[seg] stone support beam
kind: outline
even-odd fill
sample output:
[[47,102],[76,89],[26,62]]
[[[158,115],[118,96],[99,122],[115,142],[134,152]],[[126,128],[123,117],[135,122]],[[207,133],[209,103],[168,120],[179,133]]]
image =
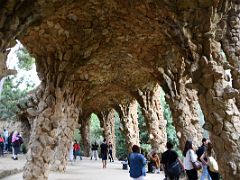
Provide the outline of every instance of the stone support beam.
[[177,135],[178,139],[179,137],[180,149],[183,150],[185,145],[185,144],[187,140],[192,140],[193,142],[196,146],[200,146],[203,135],[203,130],[200,125],[197,106],[198,102],[196,91],[183,88],[178,95],[179,96],[171,97],[167,95],[166,96],[166,100],[168,103],[170,107],[170,109],[172,113],[173,123],[175,127]]
[[[207,9],[209,10],[205,15],[206,8],[199,9],[199,13],[193,14],[190,16],[196,16],[200,13],[205,14],[197,20],[204,22],[198,28],[200,32],[195,32],[195,27],[192,28],[187,36],[190,50],[194,61],[198,64],[192,70],[193,85],[198,91],[199,101],[204,114],[206,123],[205,127],[210,131],[210,138],[213,144],[219,166],[220,166],[220,172],[224,179],[229,179],[236,180],[240,179],[240,115],[238,104],[238,85],[239,75],[235,74],[237,69],[239,68],[239,63],[235,55],[237,55],[237,45],[239,34],[238,28],[239,26],[238,16],[239,8],[239,1],[233,0],[231,6],[227,3],[219,3],[218,6],[212,6]],[[228,42],[224,42],[224,48],[228,55],[227,59],[224,53],[222,45],[220,42],[222,39],[226,30],[224,22],[225,17],[229,18],[229,29],[227,30],[228,40],[232,47],[228,47]],[[227,70],[233,68],[232,75],[233,80],[232,83]],[[219,11],[219,6],[221,6],[221,11]],[[190,35],[193,39],[189,39]],[[199,34],[203,35],[200,38]]]
[[138,120],[137,110],[138,104],[136,100],[134,100],[130,102],[123,105],[121,103],[120,105],[116,107],[116,110],[119,114],[120,120],[122,127],[121,129],[125,136],[126,140],[127,148],[128,148],[128,152],[129,152],[133,151],[131,149],[133,145],[140,145],[139,133]]
[[90,116],[81,116],[79,117],[80,121],[79,119],[80,125],[80,132],[83,145],[82,150],[83,148],[84,156],[89,157],[90,155],[90,145],[91,147],[90,142],[90,124],[91,126]]
[[59,120],[59,125],[57,131],[57,144],[55,149],[54,150],[53,160],[51,166],[50,170],[58,171],[62,172],[66,170],[67,163],[69,156],[69,151],[71,147],[70,147],[72,144],[74,136],[74,130],[75,130],[78,118],[78,114],[77,109],[75,109],[74,105],[67,105],[67,107],[65,103],[64,108],[64,115],[63,119]]
[[63,115],[62,110],[64,102],[63,96],[63,92],[60,88],[56,89],[52,88],[53,89],[46,90],[52,85],[49,84],[48,88],[43,89],[42,97],[38,105],[38,110],[39,114],[33,122],[32,129],[31,137],[29,146],[29,150],[27,158],[27,163],[25,164],[23,178],[27,180],[40,179],[48,179],[48,167],[52,157],[54,153],[54,148],[56,147],[58,136],[57,138],[57,133],[59,122],[59,120],[64,119]]
[[166,120],[164,118],[163,114],[163,110],[160,103],[160,87],[161,86],[157,85],[150,90],[150,88],[143,92],[139,90],[135,96],[140,104],[142,108],[142,112],[144,116],[148,131],[152,148],[157,150],[159,152],[164,152],[166,148],[165,148],[167,140],[166,124],[167,124]]
[[116,157],[116,152],[115,135],[115,111],[112,109],[108,111],[105,111],[98,113],[98,116],[100,121],[100,125],[103,130],[103,134],[107,141],[107,143],[111,142],[113,146],[113,157]]

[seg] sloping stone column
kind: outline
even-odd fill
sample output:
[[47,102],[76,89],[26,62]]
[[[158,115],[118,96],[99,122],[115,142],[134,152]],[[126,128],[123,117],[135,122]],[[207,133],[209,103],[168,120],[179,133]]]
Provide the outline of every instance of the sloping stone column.
[[65,103],[64,110],[64,117],[63,119],[59,121],[59,125],[57,131],[57,145],[54,151],[53,160],[51,165],[52,165],[50,169],[56,171],[60,171],[62,172],[66,170],[67,162],[67,161],[69,157],[69,151],[71,147],[70,147],[73,140],[74,132],[75,128],[77,124],[78,116],[79,112],[78,111],[75,107],[74,105],[66,105]]
[[54,153],[54,149],[57,143],[57,138],[58,122],[64,118],[62,111],[64,100],[63,93],[65,92],[59,88],[54,88],[53,84],[49,83],[48,85],[43,84],[42,88],[43,88],[41,99],[38,105],[38,109],[37,110],[39,114],[34,121],[32,126],[32,130],[31,137],[29,145],[29,149],[27,157],[27,163],[25,164],[23,178],[27,180],[40,179],[48,179],[48,166]]
[[[187,41],[192,44],[190,49],[194,55],[195,53],[194,59],[198,64],[198,66],[192,74],[193,76],[193,87],[196,87],[198,91],[199,101],[204,114],[207,125],[206,127],[210,132],[210,138],[212,142],[223,179],[230,179],[235,180],[240,179],[240,113],[237,104],[236,97],[239,96],[237,89],[235,90],[237,77],[233,76],[234,80],[232,83],[228,77],[226,70],[230,69],[228,61],[233,61],[229,58],[225,58],[220,41],[223,36],[222,35],[225,30],[220,21],[230,7],[227,6],[230,4],[218,4],[222,6],[220,13],[217,7],[208,7],[210,11],[197,20],[204,22],[198,28],[202,31],[198,33],[202,35],[202,37]],[[232,6],[232,8],[239,12],[239,1],[232,1],[237,3],[237,6]],[[192,37],[201,37],[194,33],[196,33],[194,29],[191,30]],[[201,9],[201,13],[206,12],[205,9]],[[233,33],[239,34],[239,30]],[[228,41],[232,41],[231,37]],[[234,67],[236,67],[235,63]]]
[[[203,130],[200,125],[198,114],[197,103],[198,103],[197,92],[193,90],[187,89],[183,87],[182,87],[179,93],[181,93],[173,97],[168,95],[166,95],[166,100],[168,103],[170,107],[172,114],[173,121],[179,141],[180,145],[180,149],[183,150],[185,145],[186,141],[191,139],[196,146],[200,146],[203,135]],[[184,86],[184,84],[181,84],[181,86]]]
[[91,126],[90,116],[80,116],[79,120],[80,122],[80,129],[81,137],[83,145],[82,150],[83,148],[84,156],[89,157],[90,155],[90,145],[91,147],[90,142],[90,124]]
[[121,129],[125,136],[126,140],[127,148],[128,148],[128,152],[129,152],[133,151],[131,149],[133,145],[140,145],[139,133],[138,120],[137,110],[138,104],[136,100],[134,100],[132,101],[123,105],[121,103],[120,105],[116,107],[116,111],[119,113],[120,121],[122,125],[122,127]]
[[[210,61],[205,57],[203,57],[204,64],[202,68],[204,72],[203,77],[202,75],[201,85],[204,90],[199,96],[200,103],[204,114],[206,118],[207,128],[210,132],[210,138],[214,146],[214,149],[216,153],[218,162],[220,166],[220,169],[224,179],[232,179],[236,180],[240,178],[240,120],[240,116],[239,111],[231,94],[229,94],[229,84],[224,78],[226,75],[226,73],[222,66],[216,63],[219,60],[214,61]],[[206,85],[206,81],[211,82],[207,84],[210,86]]]
[[106,138],[107,142],[107,143],[111,142],[113,147],[113,157],[116,157],[116,152],[115,135],[115,111],[112,109],[108,111],[105,111],[98,113],[98,116],[100,120],[100,125],[103,130],[104,137]]
[[[223,59],[229,63],[228,68],[230,68],[231,70],[232,87],[235,89],[232,89],[231,94],[239,94],[240,90],[240,43],[239,45],[240,39],[240,16],[239,1],[234,0],[232,5],[232,9],[229,11],[226,19],[221,22],[226,26],[226,33],[223,38],[222,43],[224,51],[225,52],[221,51],[221,53],[226,55],[227,59]],[[238,95],[239,96],[235,96],[237,108],[240,109],[240,96]]]
[[160,152],[164,152],[166,148],[165,148],[167,140],[166,125],[167,123],[163,115],[163,110],[160,103],[160,85],[155,85],[157,86],[153,86],[151,90],[149,89],[144,92],[138,91],[137,95],[135,96],[140,104],[142,108],[142,110],[146,123],[150,139],[150,142],[153,149],[155,149]]

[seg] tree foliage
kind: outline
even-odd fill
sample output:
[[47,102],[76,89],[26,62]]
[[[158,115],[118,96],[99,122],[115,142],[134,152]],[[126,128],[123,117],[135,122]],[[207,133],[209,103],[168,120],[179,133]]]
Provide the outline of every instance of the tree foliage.
[[138,121],[139,131],[140,129],[139,133],[140,141],[141,148],[143,152],[149,152],[151,149],[151,145],[149,143],[149,135],[145,121],[145,119],[142,113],[142,109],[140,105],[138,105],[137,114],[138,112]]
[[32,57],[31,57],[26,48],[22,47],[21,46],[17,52],[18,62],[18,68],[20,68],[20,69],[28,71],[32,69],[34,62],[35,64],[35,59]]
[[[18,79],[16,75],[14,76],[9,76],[2,80],[3,81],[3,87],[0,93],[0,118],[2,119],[6,119],[15,116],[16,112],[18,111],[17,104],[20,101],[24,100],[29,91],[33,89],[35,85],[31,80],[25,79],[24,78],[24,77],[19,78]],[[34,58],[33,58],[28,54],[26,49],[22,48],[21,48],[17,51],[18,61],[19,61],[18,66],[19,69],[31,70],[32,66],[34,62]],[[20,87],[24,82],[24,88],[20,88]]]
[[116,137],[115,141],[117,145],[116,148],[116,156],[121,160],[125,160],[127,158],[128,154],[127,147],[124,135],[123,132],[119,129],[122,129],[121,126],[120,120],[119,116],[117,112],[115,112],[115,137]]
[[100,126],[100,122],[96,114],[92,113],[90,121],[91,121],[90,132],[91,137],[90,139],[92,140],[90,140],[92,143],[96,141],[96,142],[100,143],[103,139],[103,132]]

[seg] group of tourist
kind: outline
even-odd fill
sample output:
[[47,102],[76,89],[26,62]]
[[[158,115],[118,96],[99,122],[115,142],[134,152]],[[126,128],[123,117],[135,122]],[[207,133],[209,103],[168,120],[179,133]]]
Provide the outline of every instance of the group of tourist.
[[20,148],[23,142],[22,136],[21,136],[19,132],[15,131],[14,131],[9,134],[8,130],[4,128],[3,133],[0,133],[0,156],[4,157],[4,153],[12,153],[12,159],[14,160],[18,160],[18,155],[20,151]]
[[[155,150],[149,156],[150,166],[154,166],[155,171],[158,173],[160,172],[160,163],[164,171],[166,180],[178,180],[182,173],[186,173],[187,178],[190,180],[198,180],[198,172],[201,168],[202,173],[199,180],[204,180],[206,177],[209,180],[220,180],[220,175],[218,171],[218,165],[214,157],[213,147],[211,142],[204,137],[202,140],[202,146],[195,151],[193,145],[191,141],[186,141],[184,150],[183,151],[184,160],[182,162],[177,153],[173,148],[173,144],[171,142],[167,142],[166,146],[168,150],[164,152],[161,157],[161,161]],[[130,176],[135,180],[143,180],[146,173],[146,169],[145,167],[147,163],[146,159],[143,154],[140,153],[140,147],[135,144],[132,148],[132,153],[128,156],[128,161],[130,168]]]
[[[113,155],[113,146],[111,142],[107,143],[105,138],[100,146],[101,155],[103,166],[103,168],[106,168],[107,162],[107,158],[109,158],[110,162],[114,162]],[[80,158],[81,161],[82,159],[82,155],[80,145],[75,139],[70,149],[70,161],[76,161],[78,155]],[[94,158],[96,161],[98,158],[98,150],[99,146],[96,141],[91,145],[91,161]]]

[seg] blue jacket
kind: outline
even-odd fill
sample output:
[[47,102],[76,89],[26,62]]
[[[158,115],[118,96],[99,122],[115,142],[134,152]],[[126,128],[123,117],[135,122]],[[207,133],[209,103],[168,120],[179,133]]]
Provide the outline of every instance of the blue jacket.
[[145,170],[146,161],[145,157],[142,154],[138,153],[132,153],[129,155],[128,162],[129,160],[130,173],[130,177],[135,178],[137,178],[141,176],[146,176],[146,168]]

